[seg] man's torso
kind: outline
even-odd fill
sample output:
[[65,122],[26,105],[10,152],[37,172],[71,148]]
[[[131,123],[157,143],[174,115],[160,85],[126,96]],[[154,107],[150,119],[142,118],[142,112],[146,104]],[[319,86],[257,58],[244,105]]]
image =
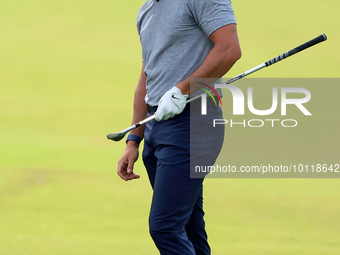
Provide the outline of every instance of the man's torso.
[[[229,0],[161,0],[157,2],[154,0],[147,0],[138,13],[137,25],[142,47],[142,54],[145,65],[145,73],[147,76],[147,82],[146,86],[147,90],[146,102],[150,105],[155,106],[163,94],[177,84],[186,78],[200,66],[208,53],[212,49],[213,45],[208,36],[216,29],[226,24],[236,22],[233,14],[231,5]],[[209,13],[208,7],[211,3],[211,8],[220,8],[229,9],[230,15],[224,14],[226,18],[220,18],[221,14],[217,11],[216,12],[218,19],[214,20],[214,9]],[[223,2],[222,7],[216,7],[220,2]],[[208,23],[211,19],[212,23]]]

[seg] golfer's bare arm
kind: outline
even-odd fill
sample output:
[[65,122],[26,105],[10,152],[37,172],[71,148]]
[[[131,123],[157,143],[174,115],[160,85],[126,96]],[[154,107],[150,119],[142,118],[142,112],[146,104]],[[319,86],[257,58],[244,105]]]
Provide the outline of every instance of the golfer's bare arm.
[[220,28],[211,34],[209,38],[214,44],[214,46],[208,54],[203,62],[199,68],[195,70],[192,74],[180,83],[176,85],[181,90],[183,94],[190,95],[190,78],[217,78],[221,77],[227,73],[238,59],[241,57],[241,51],[240,47],[237,33],[236,24],[230,24]]
[[[118,168],[117,173],[122,179],[126,181],[141,177],[133,172],[133,167],[135,162],[138,158],[139,152],[138,145],[135,141],[129,140],[127,143],[126,148],[121,158],[118,163]],[[145,67],[143,62],[141,73],[135,92],[134,101],[134,111],[132,123],[133,124],[137,123],[145,118],[147,113],[147,107],[145,102],[146,88],[146,76],[144,72]],[[138,136],[143,139],[144,135],[145,125],[143,125],[129,132]]]

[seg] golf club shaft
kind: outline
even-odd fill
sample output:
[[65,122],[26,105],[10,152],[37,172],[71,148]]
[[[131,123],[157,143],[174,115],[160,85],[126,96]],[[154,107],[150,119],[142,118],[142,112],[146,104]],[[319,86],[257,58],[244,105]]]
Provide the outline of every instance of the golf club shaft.
[[[289,57],[297,53],[317,44],[326,40],[327,40],[327,38],[325,34],[321,34],[321,35],[297,47],[278,56],[249,70],[231,79],[224,83],[225,84],[229,84],[238,80],[244,77],[261,69],[269,66]],[[156,115],[152,115],[147,118],[139,122],[120,132],[118,133],[126,133],[154,119]],[[187,103],[191,102],[201,97],[202,94],[201,94],[187,100]],[[107,135],[108,139],[110,139],[110,135],[113,135],[113,133]]]
[[123,133],[124,132],[126,133],[134,129],[139,127],[140,126],[154,119],[155,117],[155,115],[151,115],[151,116],[141,121],[136,124],[133,125],[128,128],[125,129],[121,131]]

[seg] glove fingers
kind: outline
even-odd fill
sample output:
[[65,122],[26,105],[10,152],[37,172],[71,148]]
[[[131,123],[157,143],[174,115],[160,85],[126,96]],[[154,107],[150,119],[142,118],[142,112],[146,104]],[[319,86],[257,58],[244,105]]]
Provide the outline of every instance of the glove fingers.
[[162,114],[156,111],[155,116],[155,120],[159,122],[160,121],[162,120],[163,116]]

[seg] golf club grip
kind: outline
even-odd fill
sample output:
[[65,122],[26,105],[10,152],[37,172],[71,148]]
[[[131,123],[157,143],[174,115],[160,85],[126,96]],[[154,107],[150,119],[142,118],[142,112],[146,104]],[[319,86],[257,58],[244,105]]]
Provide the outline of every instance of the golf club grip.
[[265,62],[266,66],[269,66],[286,58],[295,54],[308,48],[326,40],[327,40],[327,36],[324,34],[321,35],[297,47],[285,53],[280,55],[277,57]]

